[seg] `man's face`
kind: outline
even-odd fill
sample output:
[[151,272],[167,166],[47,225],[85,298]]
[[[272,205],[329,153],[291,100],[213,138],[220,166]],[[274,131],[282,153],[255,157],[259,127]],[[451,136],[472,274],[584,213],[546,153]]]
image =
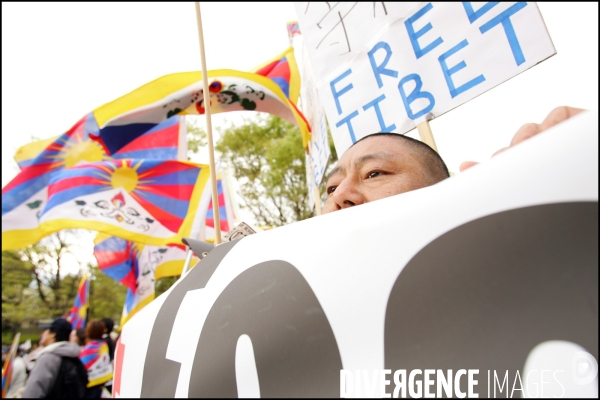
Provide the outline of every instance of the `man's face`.
[[407,146],[399,139],[387,136],[373,136],[357,144],[346,151],[330,174],[327,183],[327,201],[323,209],[323,213],[327,213],[414,190],[428,186],[426,172],[416,157],[416,153]]
[[56,340],[56,333],[51,332],[48,328],[42,333],[42,337],[41,342],[42,346],[47,346],[55,342]]

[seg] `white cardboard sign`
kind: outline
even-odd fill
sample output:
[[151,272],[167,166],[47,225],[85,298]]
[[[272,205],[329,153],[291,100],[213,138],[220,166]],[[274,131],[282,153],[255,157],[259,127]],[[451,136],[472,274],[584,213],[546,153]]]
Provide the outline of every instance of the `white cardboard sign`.
[[343,2],[295,2],[298,20],[317,80],[319,94],[324,105],[338,155],[363,136],[377,132],[405,133],[421,122],[435,118],[526,70],[556,53],[537,5],[532,2],[505,3],[501,2],[476,3],[466,2],[445,3]]
[[318,186],[321,184],[325,171],[330,152],[328,137],[327,126],[324,109],[318,95],[317,86],[312,66],[303,40],[301,36],[296,36],[296,43],[300,46],[302,53],[302,86],[301,91],[303,107],[303,112],[311,127],[311,138],[309,152],[309,157],[312,167],[314,178],[309,180]]
[[[598,126],[597,113],[587,111],[471,169],[433,186],[274,229],[218,246],[175,285],[133,317],[124,328],[116,350],[114,392],[117,397],[287,397],[383,396],[380,384],[358,384],[357,378],[339,371],[365,371],[366,383],[372,371],[396,371],[420,372],[421,394],[442,390],[439,381],[427,381],[427,369],[469,371],[456,379],[453,395],[470,394],[507,397],[519,373],[521,396],[564,396],[597,393],[596,377],[570,375],[577,362],[598,359],[598,313]],[[508,378],[509,386],[497,388],[493,377]],[[528,372],[551,368],[562,373],[541,375]],[[417,389],[408,385],[409,396]]]

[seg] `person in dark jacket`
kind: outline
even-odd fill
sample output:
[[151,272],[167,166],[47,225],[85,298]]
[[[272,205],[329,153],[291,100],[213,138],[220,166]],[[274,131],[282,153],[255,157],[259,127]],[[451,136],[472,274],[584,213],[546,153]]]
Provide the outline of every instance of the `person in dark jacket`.
[[[80,349],[76,343],[69,342],[69,337],[72,330],[71,323],[61,317],[52,322],[43,333],[42,340],[43,349],[40,354],[27,380],[23,397],[26,398],[42,398],[51,395],[57,380],[63,357],[66,357],[78,360]],[[88,380],[82,383],[84,389]]]

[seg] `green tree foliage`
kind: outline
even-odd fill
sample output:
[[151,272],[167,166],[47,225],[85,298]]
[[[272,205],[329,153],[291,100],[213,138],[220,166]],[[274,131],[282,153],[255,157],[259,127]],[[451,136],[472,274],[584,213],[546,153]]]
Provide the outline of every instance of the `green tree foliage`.
[[243,126],[232,126],[222,131],[216,148],[232,168],[234,177],[238,180],[241,196],[245,204],[241,205],[251,211],[259,225],[272,226],[279,226],[312,217],[313,213],[308,201],[306,178],[305,155],[300,134],[296,126],[278,117],[271,115],[266,116],[259,114],[254,120],[246,120]]
[[127,287],[104,274],[99,268],[90,266],[91,275],[90,288],[90,306],[88,314],[89,321],[104,318],[111,318],[118,325],[120,320],[126,296]]
[[15,251],[2,251],[2,305],[18,305],[22,303],[24,298],[24,291],[30,284],[33,280],[33,270],[31,264],[22,260],[20,255]]
[[10,330],[13,336],[24,322],[32,317],[30,311],[32,303],[32,298],[35,299],[35,292],[29,287],[33,280],[33,269],[31,264],[22,260],[21,255],[16,251],[2,251],[2,325],[3,331]]
[[64,273],[64,264],[69,257],[73,257],[72,251],[80,237],[82,231],[72,230],[65,230],[48,236],[37,243],[26,248],[14,251],[7,251],[2,253],[2,292],[3,296],[2,309],[2,325],[3,333],[10,331],[12,335],[18,331],[38,334],[37,326],[40,320],[54,318],[65,315],[72,306],[82,274],[70,275]]
[[155,282],[155,297],[158,297],[170,288],[179,278],[179,276],[172,276],[170,277],[165,277],[160,279]]
[[81,275],[74,276],[61,273],[65,259],[73,256],[72,251],[76,246],[80,233],[76,230],[62,230],[46,237],[39,242],[19,252],[23,259],[31,265],[39,298],[48,310],[47,318],[52,318],[64,315],[71,307],[76,294]]
[[[187,125],[187,149],[189,154],[195,154],[199,153],[201,148],[207,146],[207,135],[205,131],[200,127],[194,123],[188,120]],[[190,160],[189,155],[188,156],[188,160]]]

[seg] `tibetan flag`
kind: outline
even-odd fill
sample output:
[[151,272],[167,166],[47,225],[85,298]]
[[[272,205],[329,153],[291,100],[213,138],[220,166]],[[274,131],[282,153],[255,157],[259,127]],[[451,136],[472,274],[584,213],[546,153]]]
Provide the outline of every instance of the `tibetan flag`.
[[86,344],[79,356],[88,373],[88,388],[106,383],[112,379],[113,374],[112,365],[110,361],[108,346],[104,340],[93,340]]
[[20,333],[17,333],[13,341],[4,363],[2,373],[2,398],[6,398],[12,379],[12,373],[14,360],[17,355],[18,346],[20,337]]
[[[155,281],[163,277],[180,275],[184,265],[187,253],[184,245],[153,246],[136,243],[99,233],[95,240],[94,254],[98,263],[100,270],[110,277],[124,284],[128,289],[120,326],[122,327],[131,317],[154,299],[154,293]],[[193,265],[198,260],[192,260]]]
[[[137,139],[130,143],[126,143],[121,151],[113,154],[112,158],[140,158],[165,159],[181,159],[181,153],[185,154],[187,150],[187,139],[186,139],[187,127],[185,117],[173,116],[161,124],[155,126]],[[58,136],[47,139],[43,139],[21,146],[14,155],[14,159],[22,170],[33,164],[38,156],[59,138]],[[92,140],[96,137],[92,134],[92,138],[86,137],[82,139],[85,141]],[[80,161],[86,161],[86,157],[82,153]]]
[[[217,176],[217,186],[219,209],[220,229],[222,233],[227,233],[232,229],[237,218],[234,208],[234,204],[233,199],[230,194],[229,186],[223,177],[227,178],[227,173],[219,173]],[[208,190],[206,192],[205,196],[210,196],[210,198],[203,225],[201,228],[200,240],[211,242],[215,237],[215,228],[213,202],[210,188],[207,184]]]
[[25,145],[20,147],[14,155],[14,159],[18,165],[21,170],[31,165],[38,156],[51,144],[57,140],[60,136],[56,136],[48,139],[39,140]]
[[278,85],[288,100],[295,105],[297,102],[300,92],[300,78],[298,68],[294,57],[293,48],[291,47],[281,54],[258,67],[253,72],[259,75],[264,76],[270,79]]
[[157,280],[164,277],[180,275],[186,258],[186,247],[181,244],[171,244],[163,246],[154,246],[131,242],[123,239],[101,233],[98,233],[95,240],[94,253],[98,266],[106,275],[128,287],[132,292],[136,290],[141,268],[143,274],[147,275],[148,271],[152,271],[153,279]]
[[173,243],[180,244],[183,237],[189,237],[199,201],[209,176],[209,166],[189,162],[170,160],[124,159],[92,163],[56,172],[51,177],[48,188],[48,199],[40,216],[40,228],[47,234],[63,229],[78,228],[94,230],[135,242],[160,246]]
[[174,159],[181,154],[186,145],[185,134],[185,118],[176,116],[165,121],[124,146],[121,152],[109,157],[102,145],[89,136],[98,130],[93,114],[89,114],[75,124],[73,128],[50,143],[40,151],[46,141],[37,142],[21,147],[15,158],[23,170],[2,190],[2,250],[22,248],[38,241],[45,236],[39,225],[39,215],[46,202],[47,196],[47,187],[52,173],[87,163],[127,157],[134,155],[144,158],[169,158]]
[[293,43],[293,37],[297,35],[300,35],[301,33],[299,26],[298,21],[291,21],[286,24],[288,35],[288,37],[291,45],[292,41]]
[[[100,129],[98,137],[110,154],[114,154],[122,148],[123,142],[127,142],[173,115],[193,115],[204,114],[205,108],[203,93],[202,77],[200,72],[187,72],[167,75],[146,84],[123,96],[94,110],[93,113]],[[300,78],[292,46],[278,56],[253,72],[245,72],[225,69],[208,71],[211,113],[235,111],[251,111],[264,112],[276,115],[298,126],[302,135],[305,148],[310,140],[310,129],[303,115],[296,109],[296,102],[299,96]]]
[[86,323],[87,312],[89,305],[89,279],[87,274],[85,274],[81,279],[77,293],[75,299],[74,304],[68,314],[67,320],[72,324],[73,329],[81,328],[85,327]]
[[17,176],[2,189],[2,250],[21,248],[38,241],[44,236],[39,228],[39,216],[47,197],[47,188],[50,176],[53,172],[72,167],[80,163],[101,161],[109,158],[99,144],[89,139],[89,134],[98,129],[93,115],[89,114],[76,123],[71,129],[54,141],[32,160],[28,164]]
[[138,272],[138,266],[135,254],[134,243],[109,235],[98,233],[95,240],[94,255],[97,261],[99,269],[106,275],[122,284],[132,291],[136,291]]
[[174,116],[167,119],[163,122],[153,127],[134,140],[126,143],[121,147],[119,151],[113,154],[112,158],[119,159],[128,158],[174,160],[187,160],[187,141],[186,137],[187,129],[186,121],[184,116]]

